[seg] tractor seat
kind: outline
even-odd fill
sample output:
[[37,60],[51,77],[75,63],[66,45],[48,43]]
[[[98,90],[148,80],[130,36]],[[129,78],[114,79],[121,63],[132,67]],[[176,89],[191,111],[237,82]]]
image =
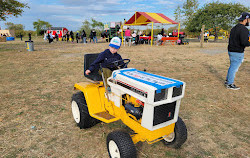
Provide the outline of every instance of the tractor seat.
[[90,65],[93,63],[100,53],[97,53],[93,54],[85,54],[84,57],[84,76],[89,79],[93,81],[102,81],[102,76],[98,73],[99,69],[97,69],[92,72],[88,75],[85,74],[85,72],[88,68],[89,70]]

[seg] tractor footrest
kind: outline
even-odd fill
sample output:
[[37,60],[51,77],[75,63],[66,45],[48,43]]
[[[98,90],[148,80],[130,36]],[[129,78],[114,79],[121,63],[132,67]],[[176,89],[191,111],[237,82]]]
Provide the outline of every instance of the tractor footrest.
[[109,114],[108,112],[104,111],[105,112],[101,112],[93,114],[93,118],[94,116],[95,118],[100,120],[106,123],[114,122],[115,121],[119,120],[119,118],[117,118],[114,116]]

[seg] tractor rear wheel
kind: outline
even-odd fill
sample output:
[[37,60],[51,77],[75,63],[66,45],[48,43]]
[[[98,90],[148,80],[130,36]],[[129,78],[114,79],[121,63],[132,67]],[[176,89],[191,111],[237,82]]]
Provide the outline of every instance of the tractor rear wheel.
[[107,141],[106,142],[108,151],[110,158],[136,158],[136,149],[134,144],[129,134],[125,132],[119,131],[115,131],[110,133],[109,133],[107,137]]
[[73,117],[78,127],[79,125],[80,129],[83,129],[93,127],[95,125],[100,122],[100,121],[90,116],[89,113],[85,98],[83,92],[78,92],[74,94],[73,93],[72,100],[71,104]]
[[163,140],[162,141],[167,147],[176,148],[176,149],[181,147],[182,143],[183,145],[187,139],[187,129],[185,124],[180,117],[178,117],[178,121],[175,124],[174,132],[167,136],[163,137]]

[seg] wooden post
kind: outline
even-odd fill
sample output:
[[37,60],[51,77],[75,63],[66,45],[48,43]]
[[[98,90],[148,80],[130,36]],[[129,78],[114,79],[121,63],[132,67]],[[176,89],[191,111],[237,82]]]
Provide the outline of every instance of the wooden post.
[[200,38],[200,47],[203,48],[204,38],[204,33],[205,25],[202,25],[202,28]]

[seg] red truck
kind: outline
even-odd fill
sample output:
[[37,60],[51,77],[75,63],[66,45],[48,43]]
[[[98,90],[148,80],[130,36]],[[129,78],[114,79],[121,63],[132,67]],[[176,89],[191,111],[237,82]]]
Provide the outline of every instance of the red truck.
[[[173,30],[172,35],[172,37],[177,37],[178,35],[178,30]],[[181,32],[180,30],[179,34],[180,36],[184,36],[185,34],[185,32]]]

